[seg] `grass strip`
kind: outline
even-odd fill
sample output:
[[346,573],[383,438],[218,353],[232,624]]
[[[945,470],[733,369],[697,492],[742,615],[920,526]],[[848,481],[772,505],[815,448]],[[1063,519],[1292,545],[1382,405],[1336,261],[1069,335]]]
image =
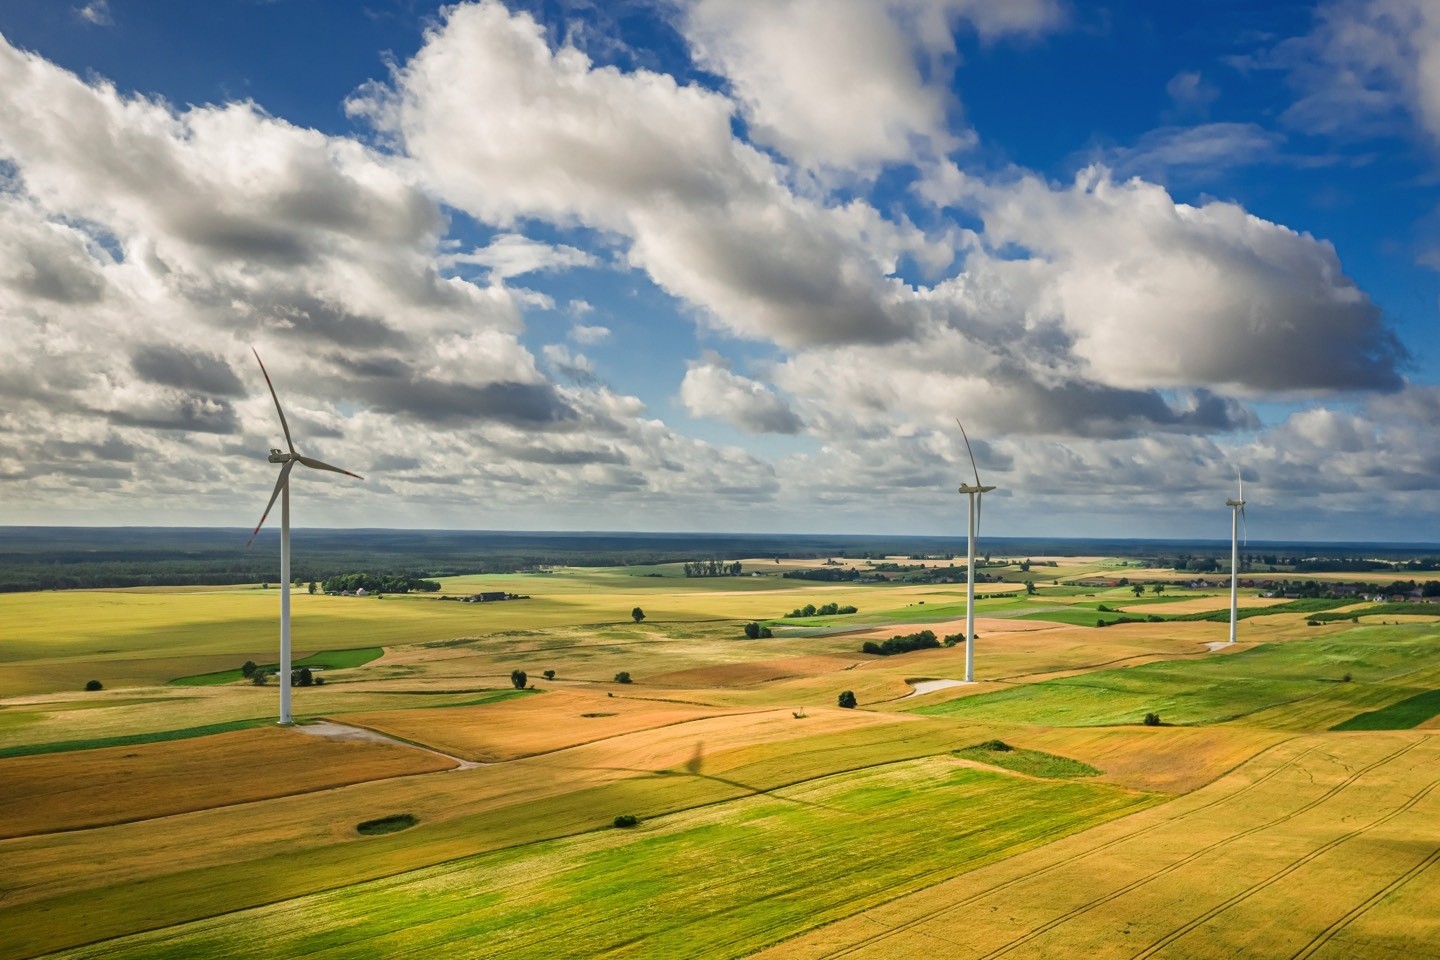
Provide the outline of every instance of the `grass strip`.
[[110,737],[13,746],[0,749],[0,759],[33,755],[136,745],[164,741],[187,739],[259,727],[274,723],[273,718],[265,717],[223,722],[180,729]]
[[998,740],[992,740],[953,751],[956,757],[1003,768],[1031,776],[1046,779],[1071,779],[1098,776],[1103,772],[1088,764],[1065,757],[1036,750],[1017,748]]
[[1411,729],[1428,720],[1440,713],[1440,690],[1431,690],[1396,702],[1380,709],[1361,713],[1331,727],[1333,731],[1382,730],[1392,730]]

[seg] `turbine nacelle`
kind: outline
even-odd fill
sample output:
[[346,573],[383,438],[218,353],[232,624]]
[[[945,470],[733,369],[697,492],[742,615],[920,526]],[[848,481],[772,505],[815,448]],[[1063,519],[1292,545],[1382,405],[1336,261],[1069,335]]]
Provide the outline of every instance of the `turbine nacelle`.
[[995,490],[997,487],[990,485],[963,485],[958,488],[957,492],[964,494],[981,494]]
[[1246,505],[1246,500],[1229,499],[1225,503],[1226,506],[1233,507],[1242,507]]

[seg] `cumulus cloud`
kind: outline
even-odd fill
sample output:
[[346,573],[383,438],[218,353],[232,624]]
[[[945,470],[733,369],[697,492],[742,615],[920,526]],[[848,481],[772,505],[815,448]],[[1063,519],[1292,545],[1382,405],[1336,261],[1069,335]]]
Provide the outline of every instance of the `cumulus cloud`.
[[861,201],[831,207],[794,195],[774,162],[732,134],[733,103],[722,95],[657,73],[597,67],[575,47],[549,48],[543,29],[528,14],[513,14],[494,0],[451,9],[414,58],[397,70],[393,86],[372,85],[350,101],[350,109],[395,137],[447,200],[488,222],[509,223],[522,216],[613,231],[630,239],[629,259],[665,289],[697,306],[716,324],[741,335],[771,338],[787,344],[854,341],[879,342],[905,334],[904,285],[888,277],[900,254],[927,246],[923,236],[907,224],[895,224]]
[[712,417],[723,420],[744,431],[754,433],[796,434],[805,426],[799,416],[778,396],[764,384],[735,374],[721,358],[712,355],[690,364],[681,386],[681,399],[690,414],[697,417]]
[[960,113],[949,89],[955,59],[954,28],[962,20],[988,40],[1015,33],[1036,33],[1055,26],[1062,18],[1059,5],[1051,0],[1025,0],[1001,4],[963,0],[783,0],[758,4],[741,0],[680,0],[680,25],[700,65],[728,79],[755,141],[773,147],[805,167],[871,168],[883,162],[909,160],[917,153],[945,154],[968,139],[951,115]]

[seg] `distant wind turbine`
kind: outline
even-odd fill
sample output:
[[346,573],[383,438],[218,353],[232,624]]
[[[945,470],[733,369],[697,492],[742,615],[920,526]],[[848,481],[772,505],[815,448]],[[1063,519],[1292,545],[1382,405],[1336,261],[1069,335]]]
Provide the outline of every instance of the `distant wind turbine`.
[[291,708],[291,645],[290,600],[291,579],[290,566],[290,515],[289,478],[295,462],[314,469],[339,473],[359,479],[363,478],[349,471],[299,454],[295,449],[286,418],[273,385],[257,352],[252,348],[274,401],[288,448],[288,452],[272,447],[268,458],[271,463],[282,464],[276,484],[265,510],[246,547],[253,543],[278,498],[282,505],[281,530],[281,557],[280,690],[280,708],[279,725],[293,724]]
[[[1243,495],[1243,479],[1237,469],[1237,498],[1226,500],[1226,505],[1232,508],[1232,546],[1230,611],[1229,632],[1229,643],[1234,644],[1236,639],[1238,616],[1239,532],[1245,517],[1245,501]],[[1248,529],[1246,539],[1248,543]]]
[[966,446],[975,480],[974,485],[963,485],[958,488],[958,493],[967,494],[969,498],[968,542],[967,557],[967,604],[965,646],[965,682],[974,682],[974,620],[976,565],[976,541],[978,534],[983,494],[997,488],[981,484],[975,460],[963,425],[957,417],[957,422]]

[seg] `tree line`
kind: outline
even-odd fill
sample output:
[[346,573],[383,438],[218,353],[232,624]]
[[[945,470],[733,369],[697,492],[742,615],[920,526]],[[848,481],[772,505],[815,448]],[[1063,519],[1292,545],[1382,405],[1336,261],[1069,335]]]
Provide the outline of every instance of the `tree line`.
[[697,577],[742,576],[742,564],[738,561],[727,563],[714,559],[683,563],[684,573],[686,578]]
[[325,593],[353,593],[363,589],[368,593],[392,593],[431,592],[438,591],[441,587],[440,582],[409,575],[378,575],[362,572],[355,572],[332,577],[323,581],[321,587]]

